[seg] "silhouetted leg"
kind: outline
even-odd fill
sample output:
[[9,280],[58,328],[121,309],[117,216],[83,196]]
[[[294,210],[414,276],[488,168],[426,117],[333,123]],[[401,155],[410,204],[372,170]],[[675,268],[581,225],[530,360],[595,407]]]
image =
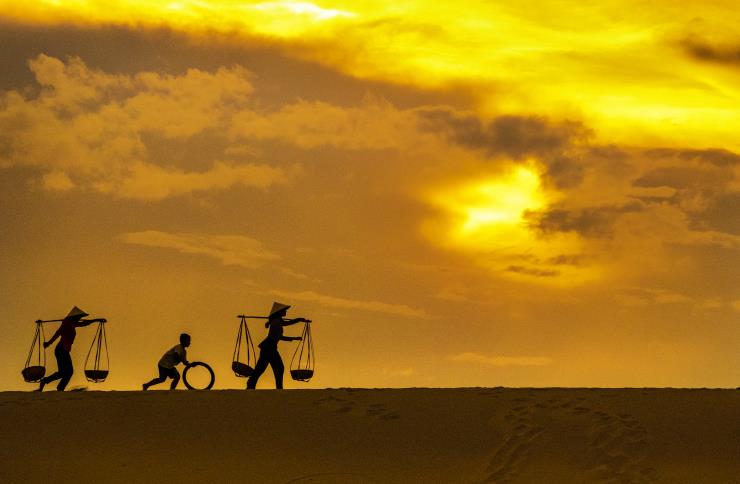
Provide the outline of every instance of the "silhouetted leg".
[[69,382],[73,374],[73,367],[71,357],[68,351],[65,350],[61,345],[57,345],[54,351],[58,368],[56,373],[42,379],[40,386],[40,390],[47,384],[53,381],[60,380],[57,386],[57,391],[63,391]]
[[42,389],[44,384],[45,385],[51,382],[61,379],[63,375],[58,371],[42,379]]
[[49,383],[60,379],[64,377],[64,371],[63,373],[64,364],[59,360],[64,358],[64,355],[60,356],[59,351],[66,353],[62,347],[58,345],[55,348],[54,352],[57,362],[58,367],[56,372],[44,378],[42,378],[40,388],[43,389],[44,385]]
[[61,378],[57,386],[57,391],[64,391],[64,390],[71,379],[74,371],[71,356],[63,347],[59,346],[55,349],[55,356],[57,357],[58,371],[61,375]]
[[270,364],[272,368],[274,374],[276,386],[277,389],[282,389],[283,387],[284,364],[278,352],[276,351],[270,360]]
[[172,379],[170,390],[174,390],[179,382],[180,380],[180,374],[177,370],[177,369],[173,367],[173,368],[169,369],[169,375]]
[[258,380],[263,373],[266,369],[269,363],[269,352],[265,352],[264,350],[260,350],[260,355],[253,371],[247,382],[247,389],[255,389]]
[[157,365],[157,369],[159,370],[159,376],[145,383],[142,387],[145,390],[150,387],[164,382],[167,378],[167,369]]
[[[159,377],[155,378],[148,382],[143,385],[143,389],[146,390],[151,386],[159,384],[165,382],[168,377],[171,377],[170,371],[171,370],[158,365]],[[178,378],[179,380],[179,373]],[[175,371],[177,374],[176,370]]]

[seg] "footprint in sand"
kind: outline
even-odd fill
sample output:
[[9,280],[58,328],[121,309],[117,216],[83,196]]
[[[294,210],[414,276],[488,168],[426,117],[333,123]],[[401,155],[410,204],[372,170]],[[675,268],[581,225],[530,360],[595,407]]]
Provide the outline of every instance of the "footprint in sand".
[[400,417],[398,413],[389,409],[382,403],[371,404],[366,407],[359,405],[353,400],[336,397],[331,395],[327,397],[319,399],[313,402],[314,405],[326,407],[336,414],[347,414],[354,413],[381,420],[394,420]]
[[[650,446],[648,433],[636,417],[626,413],[614,414],[599,410],[595,411],[584,404],[586,399],[582,397],[561,403],[558,399],[547,400],[550,405],[536,404],[528,406],[519,405],[511,409],[504,417],[508,429],[504,434],[504,441],[494,453],[488,464],[483,482],[514,482],[523,470],[533,445],[549,432],[557,432],[557,424],[574,419],[573,428],[583,428],[588,446],[585,452],[586,470],[593,481],[636,483],[651,483],[656,481],[656,470],[644,463]],[[554,423],[553,430],[548,429],[547,421]],[[514,399],[519,404],[522,399]],[[554,438],[551,433],[547,438]]]
[[[531,417],[530,408],[521,405],[511,409],[504,417],[507,421],[516,423],[506,432],[504,442],[496,451],[491,459],[487,468],[487,475],[483,482],[508,482],[516,478],[519,472],[519,468],[523,461],[527,458],[532,442],[536,440],[544,428],[535,425]],[[519,398],[513,401],[519,403],[530,400]]]
[[377,403],[369,405],[366,411],[366,416],[374,417],[383,420],[394,420],[399,418],[398,413],[388,410],[384,404]]
[[654,482],[656,478],[656,470],[644,464],[649,444],[649,437],[647,431],[634,416],[627,414],[611,415],[605,412],[595,412],[592,417],[591,444],[595,452],[594,473],[599,478],[617,482],[648,483]]
[[356,405],[354,401],[342,398],[337,397],[333,395],[329,395],[328,397],[322,398],[314,401],[313,404],[315,405],[329,408],[333,413],[348,413],[352,411]]
[[371,480],[367,477],[360,474],[350,473],[320,473],[298,477],[287,481],[286,484],[311,483],[323,483],[330,484],[334,483],[338,484],[340,483],[344,484],[365,483],[376,482]]

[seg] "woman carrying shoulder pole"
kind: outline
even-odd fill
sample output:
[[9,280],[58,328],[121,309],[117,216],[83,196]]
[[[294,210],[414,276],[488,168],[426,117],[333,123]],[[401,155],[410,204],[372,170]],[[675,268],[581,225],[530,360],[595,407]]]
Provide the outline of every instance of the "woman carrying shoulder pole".
[[264,373],[268,365],[272,367],[275,379],[277,389],[283,389],[283,383],[284,365],[279,353],[277,347],[279,341],[294,341],[301,340],[301,337],[288,337],[283,335],[283,327],[307,321],[305,318],[284,319],[290,306],[276,302],[274,302],[265,327],[269,329],[267,337],[257,346],[260,348],[260,354],[254,370],[247,383],[247,389],[254,389],[260,376]]
[[75,306],[62,321],[60,326],[48,342],[44,342],[44,348],[49,347],[58,337],[60,340],[54,351],[58,367],[57,372],[51,375],[41,379],[38,391],[42,391],[45,385],[53,381],[60,380],[57,386],[57,391],[64,391],[74,372],[71,356],[70,354],[72,346],[76,336],[76,328],[87,326],[96,322],[105,322],[106,320],[102,318],[87,320],[81,318],[90,315]]

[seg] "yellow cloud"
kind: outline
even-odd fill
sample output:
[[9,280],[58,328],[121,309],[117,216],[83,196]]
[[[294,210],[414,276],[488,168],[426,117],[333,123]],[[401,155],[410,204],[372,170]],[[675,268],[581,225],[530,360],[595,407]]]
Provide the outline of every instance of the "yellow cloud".
[[234,116],[229,133],[233,137],[244,137],[256,139],[279,139],[307,149],[323,146],[332,146],[349,149],[364,150],[378,150],[411,146],[418,141],[421,135],[418,131],[416,117],[412,110],[400,110],[383,99],[367,97],[357,106],[348,107],[338,106],[322,102],[311,102],[301,101],[286,105],[273,112],[261,113],[245,110]]
[[288,300],[296,300],[314,302],[324,306],[342,309],[359,310],[382,313],[412,318],[424,318],[428,317],[427,313],[422,309],[414,308],[404,304],[395,304],[378,301],[371,301],[343,298],[319,293],[312,291],[307,291],[295,292],[274,290],[267,293]]
[[81,59],[72,58],[65,62],[42,54],[28,63],[42,89],[37,97],[23,91],[10,91],[0,94],[0,125],[9,146],[0,155],[0,162],[6,166],[21,165],[37,167],[44,172],[41,186],[49,190],[66,191],[76,187],[89,188],[123,198],[154,200],[195,192],[202,192],[240,186],[264,188],[288,181],[286,170],[263,164],[216,160],[203,160],[211,165],[203,171],[186,170],[178,166],[179,159],[153,160],[143,139],[146,134],[179,141],[216,128],[223,133],[230,127],[233,115],[245,109],[253,91],[248,71],[240,67],[222,68],[209,72],[191,69],[179,76],[143,72],[132,76],[112,74],[89,68]]
[[492,355],[492,356],[471,352],[464,352],[457,354],[448,356],[448,360],[455,362],[472,363],[483,365],[499,367],[514,366],[546,366],[552,364],[553,360],[549,357],[535,356],[504,356]]
[[286,182],[288,175],[281,169],[266,165],[250,164],[229,164],[217,161],[207,172],[190,172],[139,162],[135,162],[129,166],[125,177],[121,179],[94,182],[93,186],[102,193],[110,193],[118,197],[142,200],[158,200],[187,193],[220,190],[236,186],[242,186],[264,188]]
[[[736,134],[740,121],[740,68],[720,65],[726,54],[710,56],[697,54],[696,44],[708,53],[713,45],[732,45],[739,14],[734,1],[676,3],[666,0],[645,4],[636,0],[594,2],[539,2],[536,8],[511,0],[500,2],[473,0],[449,2],[305,1],[164,0],[129,0],[112,3],[100,0],[82,0],[27,2],[0,0],[0,16],[18,21],[48,24],[125,25],[137,28],[165,26],[196,35],[214,32],[245,37],[262,37],[278,43],[288,54],[327,65],[353,76],[430,87],[466,84],[475,88],[479,110],[485,114],[526,113],[585,117],[604,141],[644,145],[689,143],[696,147],[720,146],[733,149],[740,148]],[[687,38],[707,39],[702,41],[682,42]]]
[[42,178],[42,185],[46,190],[63,192],[74,188],[74,183],[67,174],[61,171],[53,171],[45,174]]
[[191,233],[171,233],[153,230],[127,233],[119,237],[124,243],[177,250],[182,253],[204,255],[218,260],[225,265],[235,265],[250,269],[261,266],[266,263],[280,259],[278,255],[266,249],[261,242],[250,237],[239,235],[218,235]]

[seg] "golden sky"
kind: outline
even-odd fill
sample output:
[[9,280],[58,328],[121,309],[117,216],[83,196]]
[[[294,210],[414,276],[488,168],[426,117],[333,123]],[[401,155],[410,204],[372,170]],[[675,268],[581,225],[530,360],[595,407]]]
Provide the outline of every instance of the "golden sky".
[[[318,351],[317,378],[308,386],[467,386],[471,385],[736,386],[740,376],[740,295],[737,290],[740,241],[740,35],[734,2],[515,2],[70,1],[0,2],[0,34],[4,49],[0,90],[0,167],[3,271],[0,286],[8,342],[0,378],[3,389],[23,388],[19,374],[36,318],[60,317],[73,305],[108,318],[114,374],[102,389],[137,388],[182,329],[193,333],[193,354],[215,366],[220,388],[242,386],[228,371],[239,312],[265,313],[274,299],[293,304],[295,314],[312,318]],[[78,371],[93,332],[82,330],[74,351]],[[284,343],[283,358],[289,360],[295,344]],[[265,330],[258,324],[251,327],[260,340]]]

